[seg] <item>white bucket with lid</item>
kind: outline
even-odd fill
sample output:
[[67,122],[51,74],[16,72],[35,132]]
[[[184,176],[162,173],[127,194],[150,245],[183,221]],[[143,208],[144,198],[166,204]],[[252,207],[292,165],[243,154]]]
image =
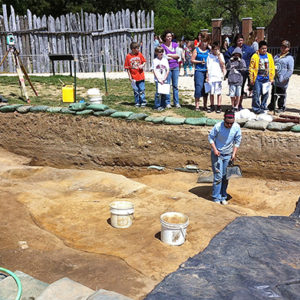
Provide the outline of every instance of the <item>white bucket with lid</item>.
[[180,245],[184,243],[185,242],[186,232],[187,228],[189,224],[189,218],[185,215],[181,213],[177,212],[166,212],[160,216],[161,228],[161,238],[162,242],[163,242],[170,245]]
[[102,96],[100,90],[97,88],[90,88],[92,89],[88,89],[87,93],[89,101],[92,103],[95,103],[102,104]]
[[116,228],[127,228],[131,226],[132,225],[134,210],[134,204],[128,201],[115,201],[111,203],[110,202],[111,221],[111,225]]

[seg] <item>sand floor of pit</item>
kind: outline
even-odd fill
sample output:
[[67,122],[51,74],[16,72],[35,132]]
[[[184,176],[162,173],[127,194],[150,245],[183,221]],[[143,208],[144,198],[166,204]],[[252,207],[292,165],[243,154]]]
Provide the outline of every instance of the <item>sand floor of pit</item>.
[[[0,200],[1,204],[0,221],[2,231],[0,237],[0,265],[13,270],[20,270],[49,283],[63,277],[68,277],[94,289],[104,288],[115,291],[136,299],[141,299],[148,293],[168,274],[176,270],[181,263],[204,249],[215,235],[238,216],[249,216],[290,215],[294,210],[299,194],[299,182],[294,182],[245,178],[232,180],[229,185],[230,198],[228,207],[213,203],[210,196],[211,184],[196,184],[198,174],[183,173],[170,170],[137,178],[127,178],[121,175],[92,170],[59,169],[47,167],[29,167],[29,159],[0,149]],[[159,238],[161,228],[159,216],[166,211],[178,211],[188,215],[190,222],[187,232],[187,241],[180,247],[169,246],[161,242]],[[128,229],[114,229],[109,224],[109,204],[116,200],[129,200],[135,204],[134,224]],[[30,248],[21,250],[19,241],[26,241]]]

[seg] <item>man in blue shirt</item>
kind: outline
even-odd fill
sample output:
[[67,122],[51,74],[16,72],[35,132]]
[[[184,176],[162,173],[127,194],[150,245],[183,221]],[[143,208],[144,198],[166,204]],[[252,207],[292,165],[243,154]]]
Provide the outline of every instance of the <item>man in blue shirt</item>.
[[213,128],[209,134],[208,139],[211,146],[211,156],[212,168],[214,176],[213,187],[212,192],[213,202],[225,205],[227,204],[227,191],[228,181],[226,178],[226,170],[228,165],[230,161],[235,159],[237,151],[240,145],[242,137],[240,128],[239,124],[235,123],[235,112],[231,109],[227,109],[224,114],[224,121],[216,124]]

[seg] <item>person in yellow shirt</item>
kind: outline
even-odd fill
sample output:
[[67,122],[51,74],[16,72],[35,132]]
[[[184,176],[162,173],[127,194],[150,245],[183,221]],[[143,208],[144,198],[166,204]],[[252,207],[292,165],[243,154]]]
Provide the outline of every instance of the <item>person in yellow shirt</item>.
[[267,43],[264,41],[259,41],[259,49],[251,58],[249,67],[249,71],[250,83],[253,87],[252,108],[253,112],[257,114],[264,113],[267,109],[266,105],[269,94],[269,91],[274,80],[275,72],[275,67],[273,57],[270,53],[267,52]]

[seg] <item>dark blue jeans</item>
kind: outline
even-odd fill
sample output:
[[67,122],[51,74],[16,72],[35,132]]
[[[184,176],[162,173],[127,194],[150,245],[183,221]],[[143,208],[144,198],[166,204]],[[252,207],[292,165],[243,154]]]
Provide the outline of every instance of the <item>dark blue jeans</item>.
[[[167,80],[168,84],[169,82],[170,84],[172,79],[173,95],[173,101],[175,106],[178,105],[179,105],[179,101],[178,84],[179,72],[179,68],[174,68],[176,69],[170,69],[170,71]],[[170,95],[171,94],[167,95],[166,96],[166,105],[171,104]]]
[[256,80],[253,88],[252,107],[252,109],[254,113],[262,113],[267,109],[266,105],[269,94],[268,92],[264,94],[262,94],[262,88],[263,82]]

